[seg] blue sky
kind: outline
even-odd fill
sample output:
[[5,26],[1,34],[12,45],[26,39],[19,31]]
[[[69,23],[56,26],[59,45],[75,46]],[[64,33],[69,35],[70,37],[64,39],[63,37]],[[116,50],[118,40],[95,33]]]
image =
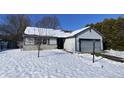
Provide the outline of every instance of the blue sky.
[[[124,17],[124,14],[28,14],[31,19],[33,24],[34,24],[40,19],[44,16],[54,16],[58,17],[58,18],[60,22],[61,27],[66,30],[74,30],[79,29],[83,27],[87,24],[100,22],[104,20],[106,18],[113,18]],[[3,17],[7,15],[0,15],[0,22],[2,22],[2,18],[5,18]]]

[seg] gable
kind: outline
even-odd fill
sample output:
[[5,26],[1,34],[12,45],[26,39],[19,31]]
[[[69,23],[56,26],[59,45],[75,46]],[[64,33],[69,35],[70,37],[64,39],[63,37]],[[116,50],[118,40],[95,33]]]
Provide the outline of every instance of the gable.
[[77,34],[76,37],[80,38],[93,39],[102,39],[102,37],[98,32],[93,29],[86,29],[86,30]]

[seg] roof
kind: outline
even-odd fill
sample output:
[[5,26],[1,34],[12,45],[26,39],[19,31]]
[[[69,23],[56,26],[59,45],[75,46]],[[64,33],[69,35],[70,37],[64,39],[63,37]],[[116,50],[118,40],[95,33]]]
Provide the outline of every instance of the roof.
[[27,27],[24,33],[24,34],[33,35],[47,36],[56,37],[65,37],[69,34],[67,33],[66,33],[63,31],[59,29],[58,30],[45,28],[29,27]]
[[70,33],[69,37],[74,36],[81,32],[85,31],[86,29],[91,28],[89,26],[87,27],[76,30],[71,33]]
[[1,31],[0,29],[0,35],[4,36],[9,35],[11,35],[5,31]]
[[24,32],[24,34],[31,35],[36,35],[45,36],[58,37],[62,37],[67,38],[65,37],[70,37],[74,36],[79,33],[86,30],[87,29],[91,27],[87,27],[80,29],[70,32],[65,32],[59,29],[58,30],[45,28],[29,27],[27,27]]

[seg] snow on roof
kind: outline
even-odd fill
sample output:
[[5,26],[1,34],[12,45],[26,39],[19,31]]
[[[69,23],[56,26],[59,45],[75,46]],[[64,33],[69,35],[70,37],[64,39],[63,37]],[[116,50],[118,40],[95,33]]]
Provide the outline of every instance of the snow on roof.
[[43,28],[31,27],[27,27],[24,33],[24,34],[33,35],[47,36],[56,37],[66,37],[68,33],[65,33],[65,32],[61,30],[49,29]]
[[81,32],[87,30],[85,29],[91,28],[89,26],[84,28],[82,28],[74,31],[68,36],[73,36]]
[[86,29],[90,27],[81,28],[83,29],[76,30],[70,33],[65,32],[59,29],[58,30],[52,29],[41,28],[33,27],[27,27],[25,31],[24,30],[24,34],[33,35],[47,36],[56,37],[70,37],[75,35],[81,32],[82,31],[86,30]]

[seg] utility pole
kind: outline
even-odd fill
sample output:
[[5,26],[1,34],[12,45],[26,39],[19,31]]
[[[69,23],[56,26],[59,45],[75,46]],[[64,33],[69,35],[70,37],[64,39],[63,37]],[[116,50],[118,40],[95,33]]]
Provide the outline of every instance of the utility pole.
[[93,64],[95,61],[94,62],[95,59],[95,40],[93,40]]

